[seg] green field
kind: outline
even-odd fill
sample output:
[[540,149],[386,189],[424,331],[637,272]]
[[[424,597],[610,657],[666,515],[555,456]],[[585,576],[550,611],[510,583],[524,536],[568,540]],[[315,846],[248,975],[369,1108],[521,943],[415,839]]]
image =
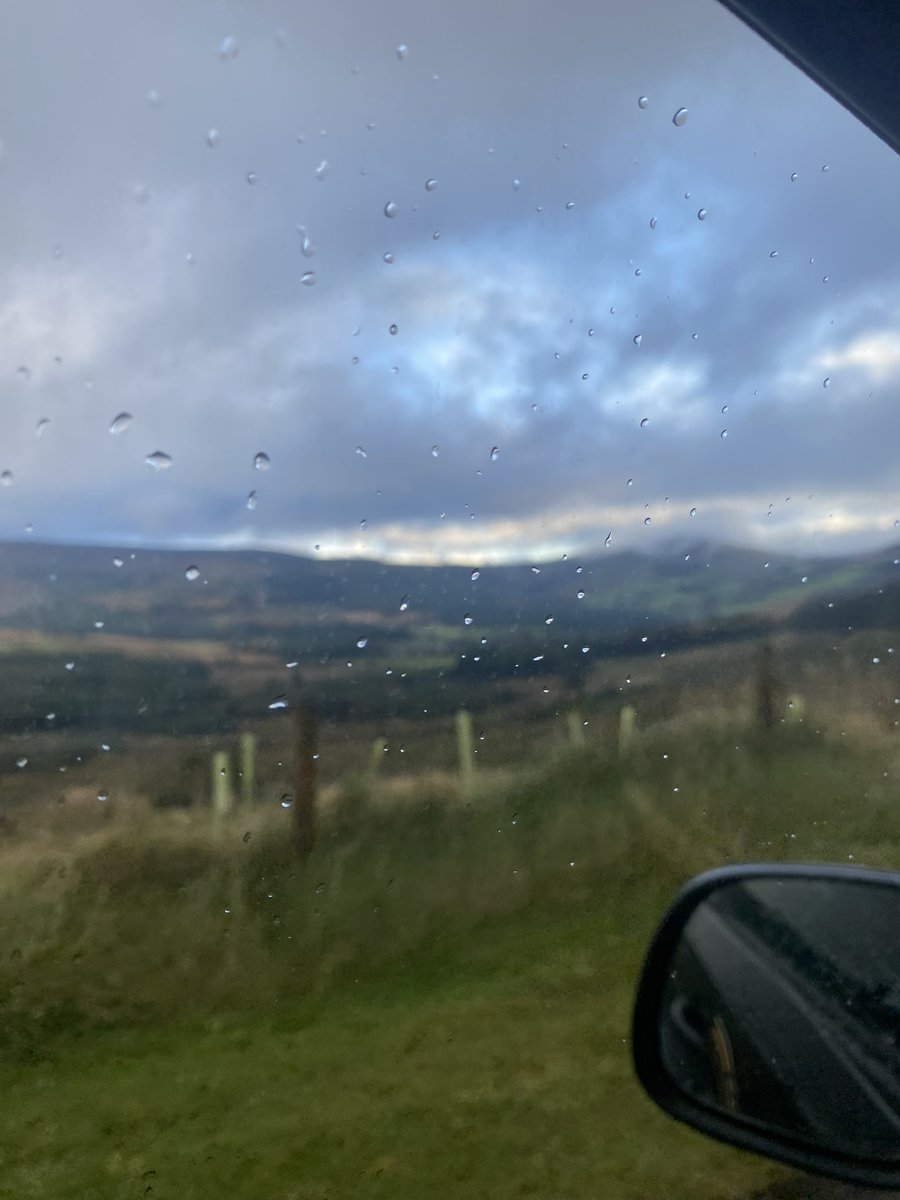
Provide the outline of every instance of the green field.
[[631,993],[644,946],[660,911],[680,882],[699,869],[726,861],[779,858],[896,864],[900,858],[900,824],[893,777],[898,757],[891,732],[785,726],[764,737],[749,724],[682,719],[645,731],[626,754],[610,746],[560,750],[540,767],[489,773],[466,799],[450,777],[348,781],[324,811],[318,844],[306,864],[293,859],[283,813],[260,809],[233,817],[216,840],[203,817],[119,811],[104,827],[17,837],[2,850],[2,985],[0,1197],[241,1197],[446,1196],[681,1197],[808,1196],[808,1181],[682,1129],[652,1109],[632,1079],[627,1042]]

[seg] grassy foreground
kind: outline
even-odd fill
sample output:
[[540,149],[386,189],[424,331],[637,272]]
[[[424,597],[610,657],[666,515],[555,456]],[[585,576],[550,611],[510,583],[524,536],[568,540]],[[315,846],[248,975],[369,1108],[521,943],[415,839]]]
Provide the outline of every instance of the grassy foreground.
[[695,731],[681,727],[648,735],[624,762],[586,752],[563,756],[539,774],[498,781],[467,805],[433,780],[412,803],[357,786],[326,816],[318,849],[302,870],[291,861],[278,827],[259,814],[211,846],[198,832],[151,823],[52,848],[24,842],[5,851],[0,919],[3,1021],[0,1037],[0,1197],[267,1197],[312,1200],[349,1196],[422,1197],[742,1197],[776,1186],[781,1198],[814,1194],[806,1181],[680,1128],[653,1110],[632,1079],[627,1042],[632,987],[647,937],[676,884],[698,869],[727,860],[769,857],[898,862],[900,822],[894,811],[891,744],[849,745],[798,729],[761,746],[741,730]]

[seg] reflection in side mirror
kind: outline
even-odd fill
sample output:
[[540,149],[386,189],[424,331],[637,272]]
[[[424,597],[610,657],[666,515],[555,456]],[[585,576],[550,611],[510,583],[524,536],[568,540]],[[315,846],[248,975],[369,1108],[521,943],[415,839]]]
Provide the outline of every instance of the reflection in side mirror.
[[699,877],[681,893],[666,916],[648,953],[634,1010],[633,1049],[637,1072],[648,1093],[667,1112],[715,1137],[813,1171],[875,1186],[900,1187],[900,875],[841,868],[790,866],[731,867]]

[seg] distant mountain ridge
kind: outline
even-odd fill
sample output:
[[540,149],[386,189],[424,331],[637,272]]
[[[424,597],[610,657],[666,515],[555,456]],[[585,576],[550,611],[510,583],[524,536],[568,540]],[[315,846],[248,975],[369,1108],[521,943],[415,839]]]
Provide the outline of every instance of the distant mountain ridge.
[[725,622],[751,613],[809,624],[827,622],[828,603],[846,605],[851,597],[871,597],[859,612],[892,614],[891,593],[877,604],[875,598],[900,575],[900,549],[833,558],[772,554],[755,549],[700,543],[687,549],[657,554],[604,551],[583,560],[479,567],[396,565],[367,560],[321,560],[263,551],[221,551],[170,549],[128,549],[43,543],[0,542],[0,626],[71,632],[100,628],[151,637],[218,637],[231,625],[243,623],[256,629],[295,618],[318,623],[341,622],[364,613],[389,625],[439,624],[458,628],[556,625],[611,636],[644,626],[655,628]]

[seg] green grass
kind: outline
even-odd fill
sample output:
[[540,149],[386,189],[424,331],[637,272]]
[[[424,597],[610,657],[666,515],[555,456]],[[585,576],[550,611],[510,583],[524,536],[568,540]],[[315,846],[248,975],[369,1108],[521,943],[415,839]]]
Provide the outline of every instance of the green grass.
[[794,727],[763,742],[742,728],[701,729],[683,721],[643,735],[625,761],[591,751],[561,753],[542,768],[496,778],[468,804],[432,782],[411,799],[390,781],[349,787],[323,822],[318,847],[305,866],[292,860],[286,828],[256,815],[211,844],[205,829],[174,825],[160,815],[142,825],[90,836],[67,849],[19,845],[0,861],[0,990],[0,1197],[296,1197],[595,1197],[739,1198],[786,1179],[780,1197],[807,1194],[783,1171],[697,1136],[659,1115],[632,1079],[627,1043],[631,995],[644,946],[661,911],[680,882],[702,868],[735,859],[798,858],[895,864],[900,860],[900,820],[893,793],[894,747],[885,736],[875,747]]
[[714,1145],[664,1119],[644,1100],[631,1076],[626,1037],[632,975],[643,936],[654,920],[652,900],[633,914],[633,927],[623,933],[609,913],[594,911],[520,918],[483,929],[473,949],[414,957],[319,1001],[285,1001],[274,1009],[200,1022],[115,1031],[60,1043],[40,1065],[6,1070],[0,1129],[3,1197],[111,1198],[138,1196],[231,1197],[451,1197],[596,1196],[739,1197],[774,1176],[761,1161]]

